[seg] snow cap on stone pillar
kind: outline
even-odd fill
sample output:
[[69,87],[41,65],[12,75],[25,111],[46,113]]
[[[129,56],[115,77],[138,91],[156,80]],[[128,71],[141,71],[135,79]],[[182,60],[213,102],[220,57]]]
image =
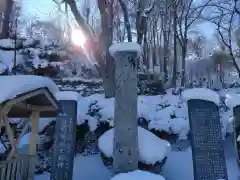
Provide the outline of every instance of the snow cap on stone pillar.
[[184,91],[183,91],[182,95],[183,99],[188,100],[195,99],[209,101],[215,103],[217,105],[221,104],[220,103],[220,96],[214,91],[210,89],[204,88],[191,88],[193,89],[188,89]]
[[80,94],[78,92],[70,91],[60,91],[56,93],[55,96],[58,101],[66,100],[73,101],[78,101],[80,98]]
[[113,44],[109,49],[109,53],[110,51],[111,56],[116,57],[117,54],[121,53],[125,53],[127,52],[132,53],[136,53],[136,58],[140,57],[141,53],[141,47],[138,43],[130,42],[125,42],[121,43]]

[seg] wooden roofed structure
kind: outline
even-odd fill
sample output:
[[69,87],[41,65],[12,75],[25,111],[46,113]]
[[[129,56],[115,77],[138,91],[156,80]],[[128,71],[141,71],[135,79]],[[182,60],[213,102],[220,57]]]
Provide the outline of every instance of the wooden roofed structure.
[[[4,161],[0,161],[0,180],[13,180],[34,179],[37,140],[38,127],[39,117],[56,117],[56,114],[58,107],[57,101],[54,96],[47,87],[42,87],[44,88],[39,88],[26,92],[16,95],[13,99],[8,99],[0,103],[0,131],[1,127],[5,127],[6,132],[11,146],[10,150],[6,154]],[[14,118],[18,117],[25,118],[29,118],[29,123],[26,123],[20,134],[16,139],[10,125],[8,118]],[[29,128],[29,124],[31,124],[31,136],[29,142],[29,151],[25,154],[19,154],[17,150],[18,145],[21,138],[26,132]],[[1,93],[1,87],[0,89],[0,95]]]

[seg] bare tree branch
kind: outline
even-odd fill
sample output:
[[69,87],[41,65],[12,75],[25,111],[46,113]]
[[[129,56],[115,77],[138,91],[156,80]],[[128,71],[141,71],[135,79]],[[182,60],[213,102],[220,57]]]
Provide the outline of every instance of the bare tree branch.
[[124,17],[124,21],[125,27],[127,31],[128,41],[131,42],[132,42],[132,37],[131,28],[129,20],[128,10],[126,5],[123,0],[119,0],[120,5],[122,9]]

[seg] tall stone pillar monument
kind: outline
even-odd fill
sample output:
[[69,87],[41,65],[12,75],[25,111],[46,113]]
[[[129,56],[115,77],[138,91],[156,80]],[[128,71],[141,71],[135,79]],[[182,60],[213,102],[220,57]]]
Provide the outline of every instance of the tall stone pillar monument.
[[137,108],[137,75],[138,59],[140,55],[141,49],[140,45],[133,43],[121,43],[113,45],[109,48],[110,54],[114,57],[116,64],[116,70],[115,74],[116,78],[115,108],[114,115],[114,141],[113,166],[115,173],[120,173],[132,171],[138,169],[138,161],[139,157],[138,150],[138,131]]

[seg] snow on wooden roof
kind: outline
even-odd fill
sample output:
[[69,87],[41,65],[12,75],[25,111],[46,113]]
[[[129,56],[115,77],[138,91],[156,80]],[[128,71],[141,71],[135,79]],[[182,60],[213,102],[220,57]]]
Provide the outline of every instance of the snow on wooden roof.
[[13,99],[19,95],[32,91],[42,88],[47,88],[53,95],[59,91],[59,90],[54,82],[50,79],[46,77],[37,76],[27,75],[15,75],[11,76],[0,76],[0,103],[2,103],[8,100]]

